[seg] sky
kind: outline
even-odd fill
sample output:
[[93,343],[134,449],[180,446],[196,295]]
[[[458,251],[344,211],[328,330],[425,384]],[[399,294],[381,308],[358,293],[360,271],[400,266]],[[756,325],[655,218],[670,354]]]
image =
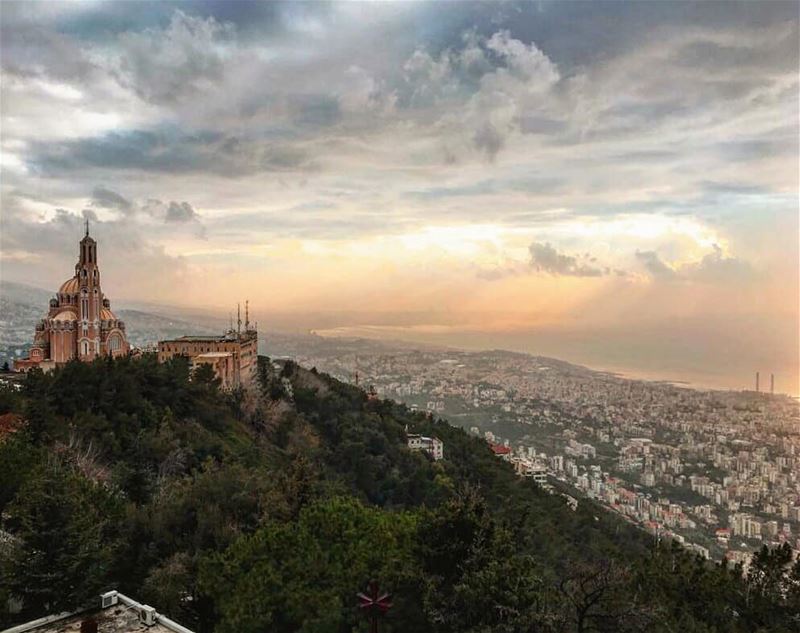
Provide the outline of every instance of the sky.
[[326,331],[535,352],[632,373],[732,388],[751,386],[755,371],[774,372],[779,390],[800,393],[798,323],[798,10],[796,2],[405,2],[12,2],[0,2],[0,210],[0,272],[3,278],[54,290],[71,274],[85,217],[98,244],[105,291],[116,303],[141,301],[226,310],[246,296],[264,326],[293,324]]

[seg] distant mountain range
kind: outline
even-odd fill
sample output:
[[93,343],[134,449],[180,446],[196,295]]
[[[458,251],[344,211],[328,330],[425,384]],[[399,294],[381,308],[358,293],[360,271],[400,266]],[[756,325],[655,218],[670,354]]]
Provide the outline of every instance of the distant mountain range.
[[[116,315],[126,323],[126,331],[131,344],[140,347],[153,344],[160,340],[191,334],[209,335],[223,333],[229,326],[229,321],[211,313],[176,306],[120,302],[111,305]],[[25,356],[32,341],[35,323],[46,314],[49,300],[54,296],[53,292],[30,285],[7,281],[0,281],[0,363]],[[328,338],[311,334],[262,331],[259,347],[260,353],[276,357],[293,357],[299,354],[312,354],[335,355],[342,353],[364,352],[391,349],[408,346],[400,342],[383,343],[371,340],[351,338]],[[426,347],[421,344],[413,347]]]

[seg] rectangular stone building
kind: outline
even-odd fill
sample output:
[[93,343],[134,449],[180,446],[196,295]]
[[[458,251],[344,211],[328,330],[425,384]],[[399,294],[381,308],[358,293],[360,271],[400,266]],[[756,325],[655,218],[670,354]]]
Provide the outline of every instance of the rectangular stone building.
[[257,331],[248,325],[244,331],[232,330],[221,336],[183,336],[175,339],[159,341],[158,348],[158,360],[162,363],[176,356],[188,357],[193,370],[202,365],[211,365],[216,377],[220,379],[222,388],[229,390],[240,388],[249,388],[256,380],[258,346]]

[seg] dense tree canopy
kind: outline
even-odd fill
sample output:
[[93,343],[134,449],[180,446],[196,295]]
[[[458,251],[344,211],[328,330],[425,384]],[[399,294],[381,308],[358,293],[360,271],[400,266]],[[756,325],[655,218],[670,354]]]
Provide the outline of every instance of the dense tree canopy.
[[[800,568],[788,546],[758,552],[748,573],[699,559],[676,545],[655,547],[642,532],[584,499],[574,512],[562,500],[515,476],[509,465],[496,459],[483,440],[393,402],[371,398],[358,389],[293,364],[259,359],[259,394],[224,393],[208,371],[191,375],[187,361],[178,358],[162,365],[149,354],[141,358],[102,359],[90,364],[75,362],[48,374],[32,371],[20,390],[0,386],[0,413],[21,413],[26,425],[0,441],[0,508],[4,538],[0,550],[0,605],[10,597],[24,604],[22,613],[0,613],[0,624],[80,606],[112,586],[143,600],[200,632],[349,632],[365,628],[354,597],[373,578],[392,593],[394,605],[382,624],[383,631],[546,633],[636,631],[716,633],[800,630]],[[445,442],[445,459],[437,463],[406,448],[406,431],[435,435]]]

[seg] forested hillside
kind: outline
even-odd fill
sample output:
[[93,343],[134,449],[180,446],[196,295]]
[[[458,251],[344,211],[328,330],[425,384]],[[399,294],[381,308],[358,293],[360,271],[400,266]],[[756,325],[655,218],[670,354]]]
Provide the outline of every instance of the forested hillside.
[[[647,535],[583,499],[574,512],[561,499],[515,477],[509,465],[496,459],[482,440],[390,401],[371,399],[361,390],[290,362],[275,364],[259,358],[260,394],[222,394],[209,372],[191,374],[183,358],[159,366],[152,355],[139,359],[99,360],[92,364],[72,363],[50,374],[30,373],[20,390],[0,388],[0,414],[19,414],[0,436],[0,571],[0,604],[22,602],[22,613],[0,612],[0,625],[78,607],[112,587],[150,604],[200,633],[337,632],[367,630],[354,598],[372,577],[393,595],[394,605],[381,626],[387,632],[700,632],[800,631],[800,564],[792,564],[790,548],[760,551],[748,574],[697,559],[676,546],[658,545]],[[406,448],[406,431],[435,435],[445,442],[445,459],[437,463]]]

